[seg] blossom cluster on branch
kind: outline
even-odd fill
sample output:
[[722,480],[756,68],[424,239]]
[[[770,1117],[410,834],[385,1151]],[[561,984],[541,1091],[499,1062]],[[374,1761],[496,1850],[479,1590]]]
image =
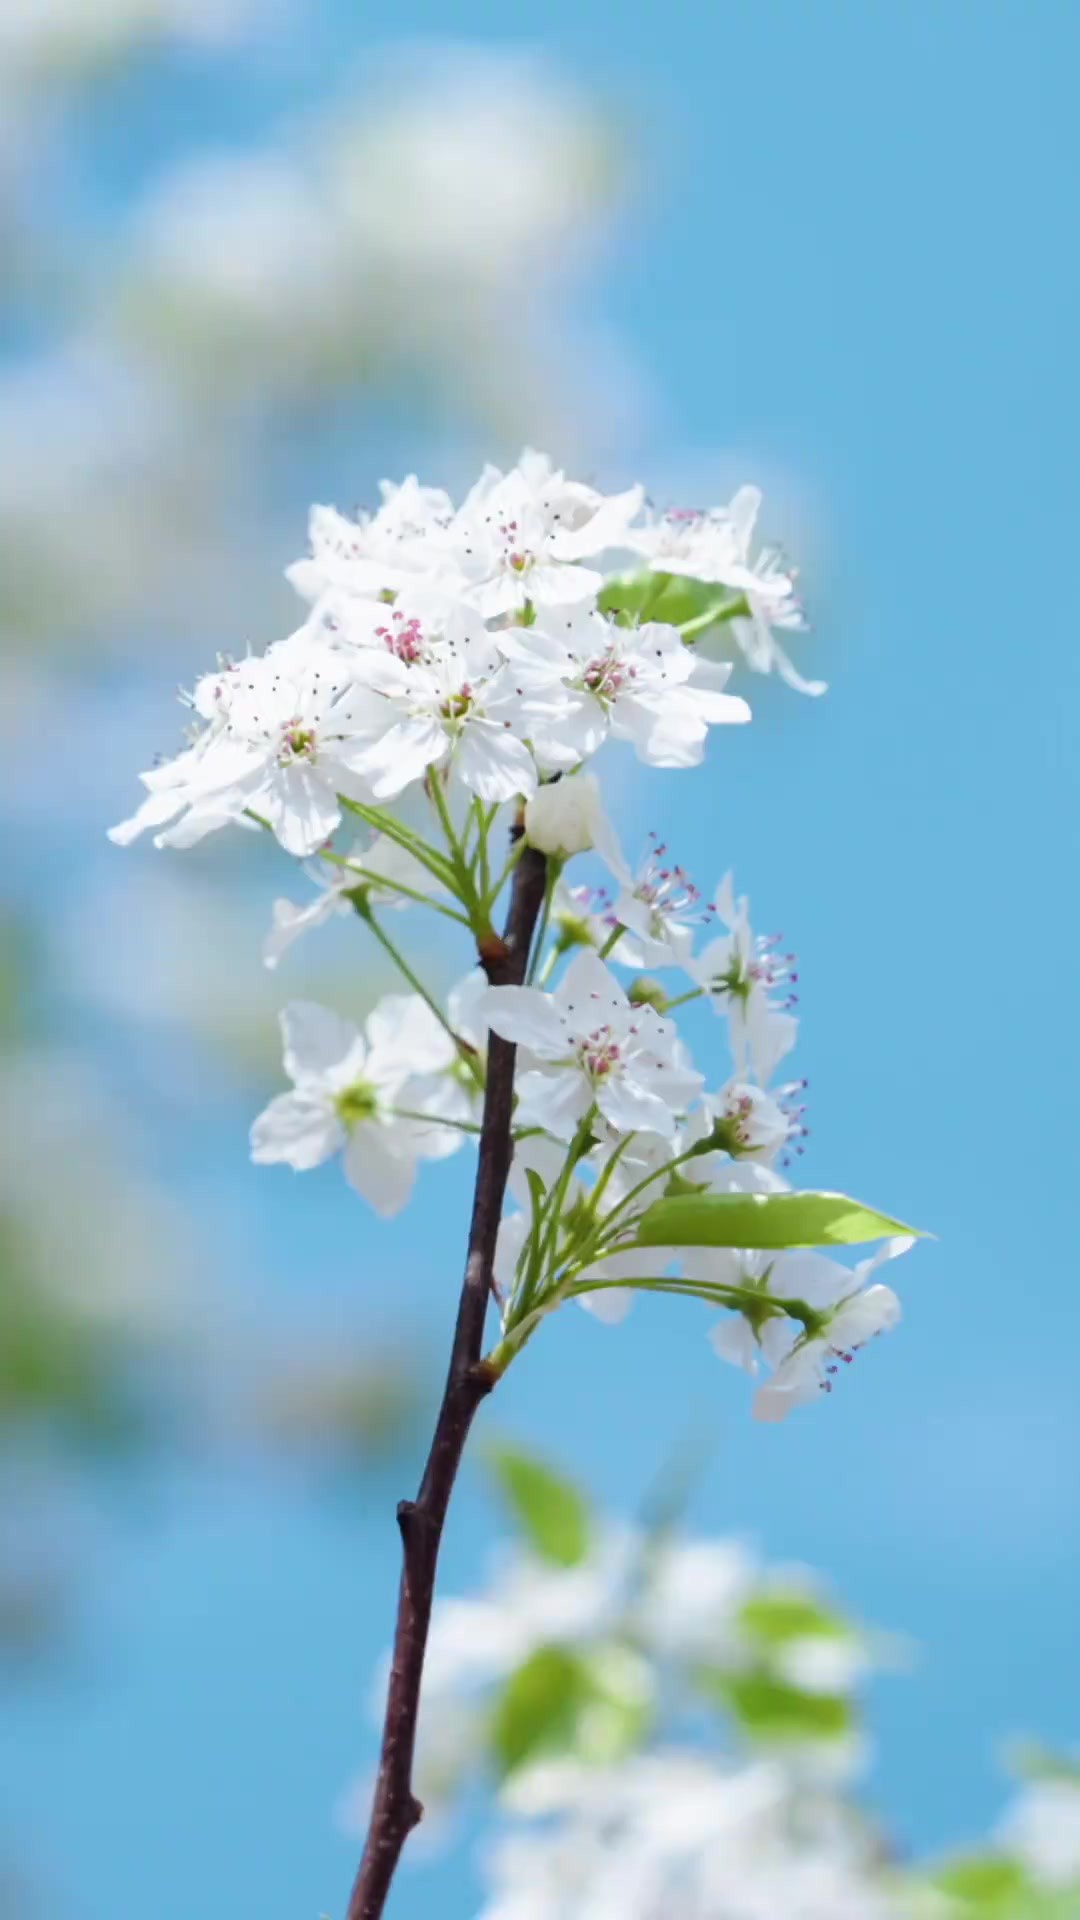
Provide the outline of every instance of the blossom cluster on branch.
[[[728,874],[708,903],[655,839],[638,867],[625,858],[593,768],[609,740],[628,742],[645,765],[678,770],[701,762],[710,730],[750,719],[746,700],[728,690],[734,659],[814,695],[825,689],[796,671],[777,635],[803,626],[793,572],[776,549],[754,546],[760,494],[744,486],[724,508],[655,512],[638,486],[606,496],[528,449],[511,472],[487,468],[461,504],[412,478],[384,488],[379,509],[350,519],[324,505],[312,510],[309,555],[287,571],[310,610],[297,630],[259,655],[221,663],[194,687],[189,744],[142,775],[147,797],[111,837],[124,845],[149,828],[158,846],[187,847],[229,824],[268,833],[314,873],[318,891],[305,905],[278,900],[264,958],[273,967],[296,937],[338,912],[355,913],[399,969],[408,992],[386,996],[359,1027],[325,1008],[294,1002],[282,1014],[284,1066],[291,1085],[254,1122],[252,1158],[308,1170],[340,1151],[349,1181],[384,1216],[406,1203],[420,1161],[447,1156],[480,1131],[489,1036],[517,1047],[510,1190],[493,1276],[503,1324],[489,1364],[497,1377],[555,1307],[574,1299],[605,1321],[621,1318],[635,1289],[691,1298],[724,1311],[711,1336],[719,1355],[763,1380],[754,1413],[770,1421],[832,1386],[857,1349],[898,1320],[899,1300],[873,1273],[913,1243],[899,1224],[838,1194],[793,1192],[785,1171],[801,1149],[804,1081],[777,1078],[796,1038],[797,969],[778,936],[757,934]],[[498,901],[527,845],[545,857],[546,891],[524,985],[488,984]],[[386,908],[424,909],[468,934],[479,962],[443,1002],[388,932]],[[696,1068],[672,1014],[695,1000],[715,1010],[728,1064]],[[589,851],[608,868],[609,890],[567,884],[567,863]],[[852,1268],[821,1249],[877,1239],[879,1251]]]
[[[493,1822],[479,1849],[486,1894],[478,1920],[738,1920],[1072,1920],[1080,1908],[1080,1771],[1066,1759],[1029,1746],[1014,1751],[1023,1786],[989,1841],[967,1853],[930,1861],[913,1859],[864,1803],[870,1745],[863,1721],[863,1690],[873,1674],[899,1675],[911,1665],[908,1643],[848,1619],[808,1568],[764,1563],[741,1539],[686,1535],[668,1510],[660,1523],[629,1526],[597,1514],[579,1486],[532,1455],[503,1441],[487,1450],[487,1467],[510,1514],[515,1538],[501,1542],[488,1578],[471,1593],[441,1598],[432,1620],[420,1729],[418,1785],[448,1840],[455,1806],[481,1780],[494,1791]],[[347,1795],[340,1813],[347,1824],[362,1792]]]

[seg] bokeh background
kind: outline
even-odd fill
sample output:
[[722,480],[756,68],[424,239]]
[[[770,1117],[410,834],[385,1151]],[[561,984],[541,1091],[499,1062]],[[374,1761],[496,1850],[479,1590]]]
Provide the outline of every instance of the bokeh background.
[[[421,1203],[388,1227],[367,1216],[332,1166],[303,1179],[247,1165],[246,1125],[278,1081],[275,1008],[299,993],[360,1013],[386,980],[355,928],[334,926],[267,976],[258,957],[274,892],[300,894],[278,850],[220,837],[183,856],[111,848],[103,829],[131,809],[135,771],[179,737],[172,692],[215,656],[285,634],[295,611],[281,568],[302,551],[309,500],[352,506],[411,468],[453,488],[529,439],[600,485],[645,479],[656,501],[707,503],[748,477],[766,487],[769,527],[799,558],[817,633],[801,657],[833,687],[818,704],[755,681],[755,723],[675,783],[622,765],[617,813],[628,841],[657,822],[704,886],[726,866],[800,953],[812,1133],[804,1171],[935,1229],[901,1276],[907,1320],[828,1404],[762,1431],[692,1315],[647,1302],[616,1332],[568,1311],[530,1350],[485,1418],[548,1452],[623,1513],[681,1449],[701,1453],[692,1521],[821,1568],[854,1612],[911,1636],[913,1669],[875,1692],[871,1785],[904,1852],[974,1838],[1000,1805],[999,1743],[1020,1731],[1065,1745],[1080,1726],[1076,1212],[1077,491],[1076,14],[1068,0],[779,0],[651,7],[556,0],[525,16],[479,0],[378,11],[341,0],[8,0],[0,26],[0,615],[4,714],[3,1165],[0,1188],[0,1911],[68,1920],[337,1912],[358,1850],[341,1811],[374,1755],[369,1680],[389,1630],[397,1555],[392,1502],[415,1478],[448,1332],[468,1197],[465,1157],[424,1171]],[[467,1916],[477,1904],[467,1826],[449,1857],[409,1864],[394,1912]],[[468,1587],[498,1528],[476,1469],[463,1480],[444,1557],[447,1589]]]

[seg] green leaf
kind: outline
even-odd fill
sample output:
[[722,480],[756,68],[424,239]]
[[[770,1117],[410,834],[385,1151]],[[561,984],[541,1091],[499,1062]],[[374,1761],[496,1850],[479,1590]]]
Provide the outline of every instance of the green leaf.
[[644,1213],[638,1225],[636,1244],[645,1247],[700,1245],[768,1249],[845,1245],[869,1241],[896,1234],[912,1234],[918,1231],[839,1193],[809,1191],[772,1194],[716,1194],[680,1195],[659,1199]]
[[538,1220],[544,1211],[546,1188],[539,1171],[528,1166],[525,1170],[532,1211],[533,1219]]
[[779,1741],[838,1738],[850,1731],[855,1720],[851,1703],[845,1695],[807,1692],[785,1682],[765,1669],[757,1668],[736,1672],[706,1666],[697,1670],[698,1684],[708,1698],[732,1712],[744,1729],[756,1739]]
[[1080,1759],[1054,1751],[1037,1742],[1025,1740],[1012,1743],[1008,1756],[1011,1769],[1026,1779],[1064,1782],[1080,1787]]
[[651,1704],[647,1670],[640,1658],[625,1647],[612,1646],[595,1649],[586,1657],[558,1645],[539,1647],[511,1677],[496,1704],[490,1727],[491,1754],[501,1778],[543,1753],[570,1752],[595,1765],[615,1761],[639,1743],[646,1726]]
[[539,1752],[563,1749],[571,1745],[578,1715],[588,1685],[581,1661],[567,1650],[553,1645],[540,1648],[512,1675],[495,1706],[491,1727],[492,1752],[501,1776],[506,1775]]
[[579,1490],[570,1482],[539,1461],[512,1446],[500,1445],[487,1450],[487,1460],[498,1486],[526,1540],[543,1559],[566,1568],[580,1563],[588,1553],[590,1532],[588,1504]]
[[1080,1880],[1069,1886],[1047,1887],[1032,1881],[1022,1863],[1001,1855],[988,1855],[957,1861],[933,1876],[932,1887],[949,1898],[948,1912],[960,1920],[1075,1920],[1080,1910]]
[[782,1647],[790,1641],[808,1638],[831,1639],[849,1639],[851,1631],[844,1622],[807,1595],[797,1591],[763,1590],[749,1599],[740,1612],[740,1623],[744,1631],[761,1645],[771,1648]]
[[693,621],[699,634],[710,624],[709,613],[718,621],[729,611],[745,605],[743,595],[717,585],[674,574],[667,575],[647,571],[608,581],[597,599],[600,610],[622,618],[622,624],[632,624],[642,617],[681,627]]
[[1021,1865],[1006,1857],[988,1856],[956,1862],[937,1877],[935,1883],[941,1890],[959,1899],[975,1903],[977,1907],[989,1911],[1025,1891],[1027,1876]]

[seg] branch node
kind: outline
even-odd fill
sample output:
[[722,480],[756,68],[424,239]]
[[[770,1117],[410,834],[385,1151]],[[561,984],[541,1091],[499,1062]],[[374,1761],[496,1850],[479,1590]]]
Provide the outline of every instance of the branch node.
[[500,1377],[497,1371],[487,1359],[481,1359],[470,1367],[466,1377],[480,1397],[484,1397],[494,1389]]
[[489,981],[505,969],[511,956],[511,951],[505,939],[493,930],[478,939],[478,956]]

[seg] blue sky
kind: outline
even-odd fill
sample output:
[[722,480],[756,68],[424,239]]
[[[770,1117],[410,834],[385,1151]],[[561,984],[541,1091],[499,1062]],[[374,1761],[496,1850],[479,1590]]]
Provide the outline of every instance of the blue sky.
[[[713,1457],[693,1502],[696,1525],[745,1534],[775,1558],[813,1562],[857,1612],[917,1642],[915,1670],[876,1689],[874,1786],[903,1845],[928,1848],[978,1832],[1000,1804],[997,1743],[1019,1731],[1064,1744],[1080,1735],[1075,1595],[1080,1581],[1075,1220],[1077,673],[1070,563],[1076,513],[1075,77],[1080,23],[1066,3],[779,4],[642,7],[551,0],[520,37],[608,95],[639,177],[600,304],[645,366],[657,398],[632,457],[642,475],[760,476],[800,552],[829,698],[816,703],[754,684],[757,725],[671,785],[627,775],[620,804],[626,835],[659,823],[703,885],[730,863],[765,925],[780,924],[801,957],[804,1027],[798,1060],[813,1090],[807,1180],[846,1188],[936,1232],[899,1275],[907,1316],[830,1401],[774,1431],[752,1427],[739,1382],[718,1368],[696,1320],[645,1306],[617,1333],[564,1314],[509,1379],[491,1423],[551,1450],[624,1511],[693,1426],[709,1433]],[[2,1736],[17,1828],[79,1920],[257,1913],[269,1920],[340,1908],[354,1850],[332,1827],[333,1799],[371,1752],[363,1698],[389,1623],[395,1552],[391,1504],[412,1473],[353,1502],[185,1471],[142,1514],[117,1517],[87,1666],[24,1698]],[[314,1268],[317,1309],[359,1337],[397,1313],[385,1298],[353,1307],[338,1269],[344,1235],[360,1286],[392,1287],[437,1330],[451,1311],[444,1241],[464,1221],[464,1163],[431,1172],[426,1205],[390,1229],[359,1221],[332,1170],[305,1191],[244,1165],[241,1111],[214,1127],[214,1164],[182,1143],[183,1191],[212,1193],[272,1288],[291,1298]],[[331,53],[366,48],[364,16],[324,5],[296,75],[267,79],[268,105],[313,86]],[[446,1546],[446,1586],[462,1588],[493,1530],[478,1476],[467,1477]],[[402,28],[507,43],[504,8],[407,6]],[[405,1874],[394,1913],[471,1912],[467,1868]]]

